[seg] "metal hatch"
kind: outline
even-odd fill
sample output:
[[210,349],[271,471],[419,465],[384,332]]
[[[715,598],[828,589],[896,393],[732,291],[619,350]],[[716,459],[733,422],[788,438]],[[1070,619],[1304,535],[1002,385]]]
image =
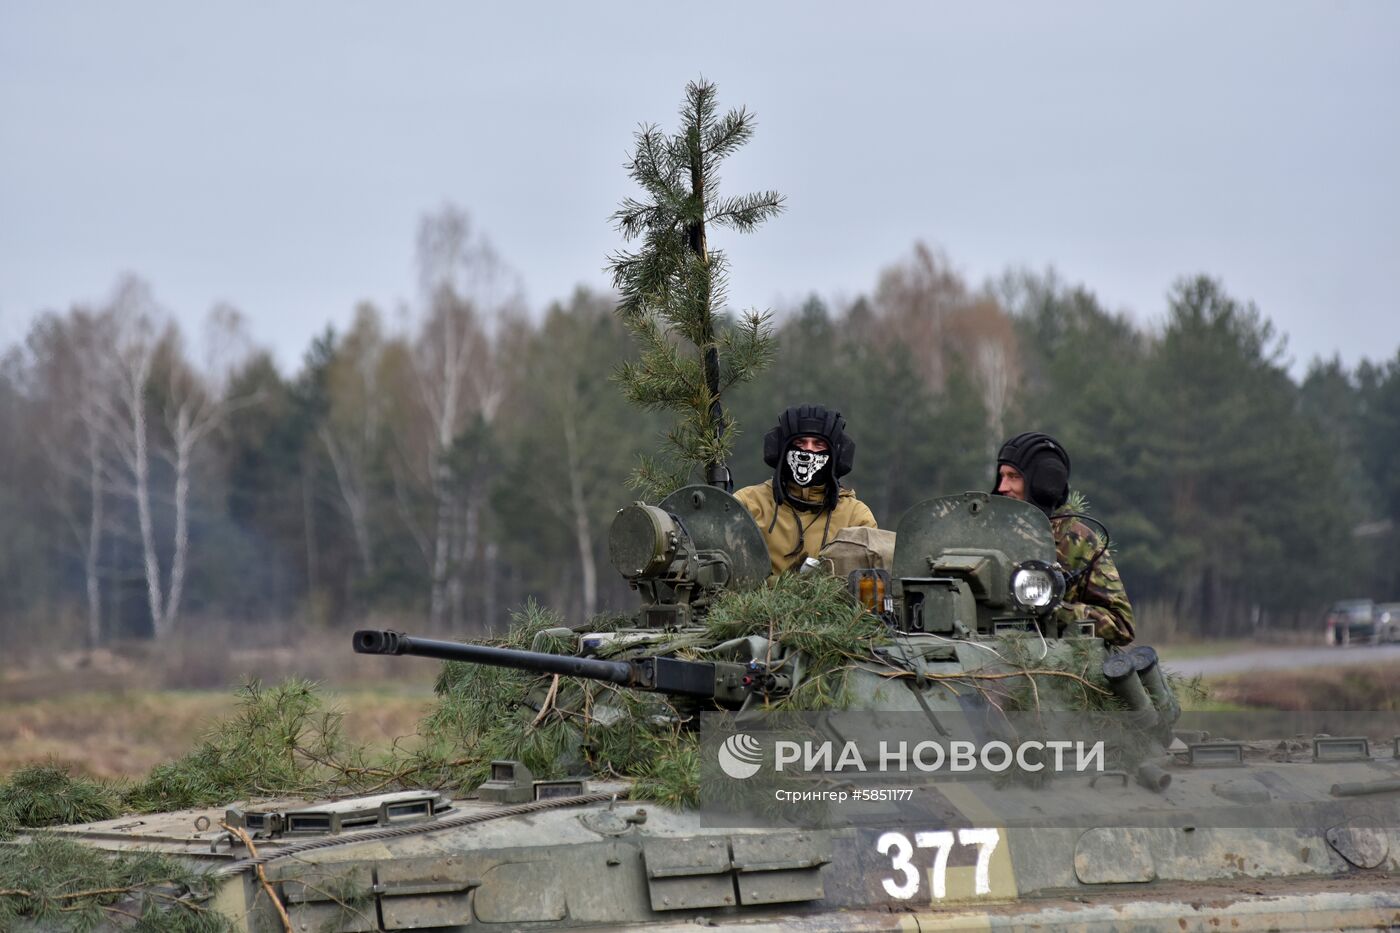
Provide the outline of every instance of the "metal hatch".
[[226,820],[230,825],[243,827],[256,837],[269,838],[284,835],[333,835],[347,831],[384,827],[432,818],[451,809],[449,799],[440,792],[415,790],[326,802],[290,809],[279,808],[274,806],[227,810]]
[[796,902],[821,899],[825,895],[821,868],[832,860],[828,838],[806,832],[710,838],[648,839],[643,844],[651,906],[656,911]]

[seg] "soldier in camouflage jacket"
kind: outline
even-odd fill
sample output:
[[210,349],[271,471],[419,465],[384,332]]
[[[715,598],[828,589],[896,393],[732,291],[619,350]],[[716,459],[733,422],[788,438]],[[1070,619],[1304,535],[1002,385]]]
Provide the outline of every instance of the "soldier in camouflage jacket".
[[1090,527],[1076,508],[1067,506],[1070,465],[1068,454],[1058,442],[1044,433],[1026,432],[1009,439],[998,453],[995,493],[1033,503],[1049,515],[1056,546],[1058,563],[1066,575],[1066,593],[1053,618],[1063,627],[1085,621],[1094,623],[1096,634],[1110,644],[1123,645],[1134,640],[1133,613],[1122,581],[1101,534]]
[[1058,562],[1067,575],[1066,592],[1053,617],[1062,627],[1086,620],[1094,623],[1096,634],[1110,644],[1124,645],[1134,639],[1133,612],[1121,578],[1111,555],[1103,545],[1101,536],[1065,506],[1051,517]]

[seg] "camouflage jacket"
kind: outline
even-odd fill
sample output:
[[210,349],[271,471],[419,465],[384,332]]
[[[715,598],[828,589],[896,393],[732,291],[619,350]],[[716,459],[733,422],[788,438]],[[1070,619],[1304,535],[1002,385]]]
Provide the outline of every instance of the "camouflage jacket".
[[1096,634],[1110,644],[1123,645],[1134,639],[1133,612],[1122,581],[1109,551],[1105,549],[1097,560],[1092,560],[1101,547],[1101,537],[1089,525],[1067,514],[1068,509],[1063,508],[1051,517],[1058,562],[1067,575],[1067,587],[1061,606],[1055,611],[1055,619],[1063,626],[1082,621],[1094,622]]

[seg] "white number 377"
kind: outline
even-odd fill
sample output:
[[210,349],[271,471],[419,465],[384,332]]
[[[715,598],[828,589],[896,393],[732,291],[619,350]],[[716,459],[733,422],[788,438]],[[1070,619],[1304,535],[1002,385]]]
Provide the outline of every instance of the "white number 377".
[[[912,861],[914,847],[935,849],[931,875],[934,900],[946,897],[946,879],[948,859],[955,839],[953,831],[930,831],[915,833],[913,847],[906,835],[896,832],[886,832],[877,840],[877,852],[891,858],[891,867],[903,878],[885,878],[881,880],[885,891],[892,897],[903,900],[913,898],[920,889],[920,873]],[[961,845],[976,845],[978,849],[974,878],[974,891],[977,896],[990,893],[990,863],[992,854],[999,842],[1000,836],[998,829],[959,829],[955,840]]]

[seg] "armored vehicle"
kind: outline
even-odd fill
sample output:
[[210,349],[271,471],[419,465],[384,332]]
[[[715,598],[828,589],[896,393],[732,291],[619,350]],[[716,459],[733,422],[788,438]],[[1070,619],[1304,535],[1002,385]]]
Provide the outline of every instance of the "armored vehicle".
[[[689,930],[699,926],[799,930],[1084,929],[1257,930],[1384,928],[1400,925],[1400,744],[1393,718],[1363,723],[1333,718],[1284,735],[1234,734],[1190,723],[1151,648],[1109,649],[1091,631],[1053,612],[1065,588],[1047,518],[1025,503],[977,492],[926,501],[899,522],[892,566],[851,569],[845,581],[857,638],[826,654],[802,624],[718,625],[730,599],[764,592],[769,565],[762,535],[737,500],[718,488],[692,485],[655,504],[620,509],[609,534],[612,563],[641,596],[636,616],[605,631],[557,631],[529,648],[463,644],[385,631],[357,631],[353,650],[507,667],[540,674],[524,703],[523,730],[551,712],[601,731],[657,722],[689,738],[700,799],[668,804],[634,778],[569,749],[561,766],[538,777],[524,759],[496,759],[480,787],[405,791],[330,801],[273,800],[65,827],[59,832],[106,849],[157,849],[208,864],[222,881],[212,906],[246,930],[561,929]],[[967,767],[926,768],[931,759],[956,759]],[[1079,755],[1078,767],[1054,760],[1067,748]]]

